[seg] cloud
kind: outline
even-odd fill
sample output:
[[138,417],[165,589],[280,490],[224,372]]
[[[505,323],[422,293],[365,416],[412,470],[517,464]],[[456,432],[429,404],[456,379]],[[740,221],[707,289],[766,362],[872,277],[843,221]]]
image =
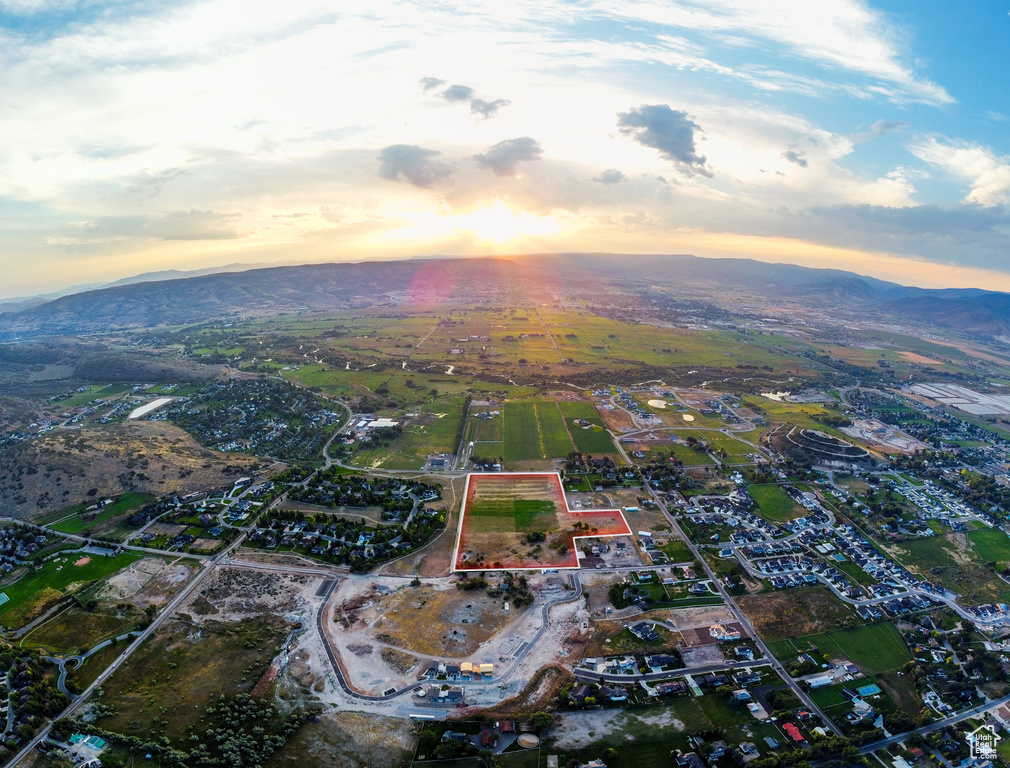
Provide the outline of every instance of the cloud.
[[75,244],[105,243],[126,238],[149,238],[168,241],[189,241],[234,239],[242,236],[236,226],[239,218],[238,214],[224,214],[209,210],[195,210],[175,211],[156,216],[139,215],[135,216],[105,216],[81,223]]
[[473,98],[470,102],[470,110],[471,114],[477,115],[482,119],[489,119],[495,117],[500,109],[510,104],[510,101],[505,99],[498,99],[489,102],[478,98]]
[[764,0],[759,3],[725,0],[671,3],[666,0],[640,0],[632,4],[615,0],[596,0],[612,17],[674,29],[684,29],[705,36],[738,52],[748,49],[767,50],[769,41],[789,57],[801,57],[832,73],[842,70],[869,79],[858,91],[867,95],[882,96],[896,102],[915,101],[930,104],[948,104],[955,101],[943,87],[917,75],[903,60],[907,58],[900,34],[887,16],[868,7],[864,0],[826,0],[813,4],[801,4],[793,0]]
[[788,161],[804,168],[808,167],[808,162],[802,155],[793,150],[789,150],[781,155],[782,157]]
[[474,155],[474,159],[483,167],[492,170],[497,176],[515,176],[518,162],[539,160],[543,154],[543,150],[537,141],[527,136],[501,141],[487,149],[484,153]]
[[871,127],[871,132],[875,135],[879,136],[900,131],[908,127],[909,123],[901,121],[891,121],[882,119],[875,122]]
[[416,145],[396,144],[383,148],[379,154],[380,165],[377,173],[381,178],[394,181],[401,177],[414,186],[426,188],[450,176],[453,171],[447,164],[432,159],[442,154],[438,151],[424,148]]
[[426,92],[435,89],[445,84],[447,81],[434,77],[424,77],[419,80],[423,91]]
[[592,181],[601,183],[607,185],[612,185],[620,183],[626,180],[627,178],[624,173],[617,169],[607,169],[601,173],[599,177],[594,177]]
[[154,173],[146,171],[129,184],[126,191],[128,195],[138,198],[153,198],[160,194],[165,185],[177,178],[186,174],[185,169],[174,167]]
[[641,145],[658,150],[663,158],[675,162],[685,170],[711,176],[710,172],[705,169],[706,157],[697,155],[695,144],[695,131],[701,131],[700,127],[689,119],[686,112],[674,110],[664,104],[657,105],[644,105],[628,112],[619,114],[618,126],[622,133],[630,136]]
[[[496,117],[500,110],[512,102],[506,99],[485,100],[476,96],[476,90],[469,86],[461,84],[453,84],[441,91],[438,95],[448,102],[453,103],[469,102],[470,113],[482,120]],[[423,77],[420,81],[424,93],[435,90],[446,84],[445,80],[433,77]]]
[[966,197],[966,202],[989,206],[1010,204],[1010,157],[999,156],[990,148],[967,142],[933,137],[909,148],[918,158],[939,167],[968,182],[971,188]]
[[451,102],[467,101],[472,99],[475,93],[474,89],[468,86],[458,84],[454,84],[445,89],[441,94],[444,99]]

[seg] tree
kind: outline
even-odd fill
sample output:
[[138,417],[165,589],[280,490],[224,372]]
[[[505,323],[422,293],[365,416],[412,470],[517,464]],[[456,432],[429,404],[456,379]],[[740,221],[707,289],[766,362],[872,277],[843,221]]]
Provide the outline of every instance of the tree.
[[539,731],[549,728],[554,725],[554,717],[549,713],[542,711],[538,711],[531,716],[529,720],[530,725]]

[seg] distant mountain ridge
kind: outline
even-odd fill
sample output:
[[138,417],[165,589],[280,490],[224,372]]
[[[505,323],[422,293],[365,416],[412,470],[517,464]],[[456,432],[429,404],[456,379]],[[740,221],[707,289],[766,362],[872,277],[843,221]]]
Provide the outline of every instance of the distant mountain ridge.
[[[821,307],[865,307],[921,323],[940,325],[983,336],[1010,336],[1010,294],[978,289],[928,289],[909,287],[837,269],[820,269],[742,259],[710,259],[686,255],[534,254],[510,257],[439,258],[254,268],[193,276],[173,270],[129,278],[111,286],[70,294],[0,315],[0,341],[193,323],[295,312],[438,303],[454,297],[474,301],[529,297],[548,300],[553,296],[576,293],[592,298],[608,286],[623,290],[666,284],[712,291],[737,290],[774,299],[788,299]],[[230,265],[224,269],[241,269],[242,265]]]

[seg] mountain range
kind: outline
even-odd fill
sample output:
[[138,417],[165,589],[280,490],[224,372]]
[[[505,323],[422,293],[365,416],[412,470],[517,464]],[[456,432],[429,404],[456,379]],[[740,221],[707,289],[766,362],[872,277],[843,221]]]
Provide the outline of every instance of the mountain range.
[[59,296],[30,298],[0,314],[0,341],[185,324],[245,317],[410,304],[435,304],[452,298],[469,302],[552,300],[567,297],[595,304],[608,290],[635,292],[652,285],[675,295],[680,291],[713,297],[729,306],[732,292],[765,299],[859,312],[871,310],[915,323],[945,327],[981,337],[1010,337],[1010,294],[978,289],[927,289],[905,286],[841,270],[812,268],[742,259],[709,259],[689,255],[535,254],[510,257],[417,259],[254,268],[233,264],[208,274],[166,272],[126,279],[116,284]]

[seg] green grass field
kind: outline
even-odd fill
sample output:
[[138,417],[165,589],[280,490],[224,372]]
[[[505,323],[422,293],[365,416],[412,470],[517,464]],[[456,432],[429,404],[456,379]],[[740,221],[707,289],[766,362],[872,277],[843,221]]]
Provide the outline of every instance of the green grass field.
[[429,453],[452,453],[456,446],[456,442],[463,416],[464,398],[456,395],[438,399],[419,408],[419,416],[405,425],[402,434],[390,445],[386,447],[363,450],[353,455],[351,462],[361,467],[378,467],[398,469],[420,469]]
[[21,644],[26,647],[42,647],[54,652],[67,654],[76,653],[81,649],[87,649],[108,638],[119,635],[135,628],[145,616],[142,612],[131,607],[120,610],[109,608],[101,610],[87,611],[74,604],[36,627],[23,637]]
[[556,403],[550,400],[507,401],[504,408],[505,423],[504,428],[504,457],[507,462],[541,459],[562,458],[575,449]]
[[503,440],[504,428],[504,419],[500,416],[490,419],[480,419],[470,416],[468,440],[476,442],[500,442]]
[[19,627],[64,596],[73,584],[97,581],[105,578],[139,559],[140,555],[129,553],[122,553],[113,557],[92,556],[91,562],[79,567],[72,564],[79,556],[75,553],[69,556],[66,564],[53,561],[46,562],[38,572],[28,567],[21,579],[3,589],[9,600],[0,609],[0,624],[10,627]]
[[[718,732],[729,742],[748,740],[758,744],[762,757],[768,753],[763,738],[770,735],[783,743],[785,738],[774,723],[759,723],[742,707],[733,707],[721,694],[708,694],[698,698],[684,698],[636,709],[613,710],[603,732],[591,728],[589,732],[596,742],[573,750],[558,749],[548,738],[543,754],[559,754],[558,766],[565,766],[573,758],[583,762],[599,757],[606,747],[614,747],[617,753],[603,760],[609,768],[667,768],[672,764],[671,753],[676,750],[692,751],[687,739],[695,732]],[[575,712],[563,714],[564,718],[578,724],[593,715]],[[672,724],[665,727],[656,727],[663,722]]]
[[548,531],[557,529],[556,505],[552,501],[504,498],[484,499],[470,503],[467,508],[467,525],[473,532],[483,532],[490,531],[526,533],[536,531]]
[[139,508],[153,499],[153,495],[145,493],[128,492],[119,497],[116,501],[100,510],[85,515],[84,510],[87,505],[80,504],[67,510],[62,510],[61,516],[72,514],[75,516],[51,526],[54,530],[70,534],[80,534],[85,528],[92,527]]
[[985,562],[997,562],[1001,567],[1005,567],[1010,561],[1010,538],[1002,530],[983,528],[966,533],[966,535],[972,547],[981,560]]
[[893,625],[887,621],[848,629],[844,629],[769,643],[769,650],[779,659],[790,659],[801,653],[816,648],[823,654],[827,654],[833,658],[840,657],[852,662],[866,675],[893,671],[912,658],[909,650]]
[[[585,454],[597,455],[602,454],[614,454],[616,450],[611,437],[604,427],[604,423],[593,405],[584,401],[561,401],[558,405],[570,433],[576,449]],[[590,422],[591,427],[585,428],[574,421],[577,419],[584,419]]]
[[668,446],[669,452],[687,467],[696,466],[714,465],[715,461],[706,452],[692,448],[686,445],[678,444],[672,444]]
[[772,484],[749,485],[748,491],[758,505],[762,516],[772,521],[782,521],[802,517],[805,513],[805,509],[794,501],[780,486]]
[[669,540],[665,545],[659,547],[660,551],[664,552],[670,559],[673,563],[693,561],[694,557],[686,543],[677,537]]

